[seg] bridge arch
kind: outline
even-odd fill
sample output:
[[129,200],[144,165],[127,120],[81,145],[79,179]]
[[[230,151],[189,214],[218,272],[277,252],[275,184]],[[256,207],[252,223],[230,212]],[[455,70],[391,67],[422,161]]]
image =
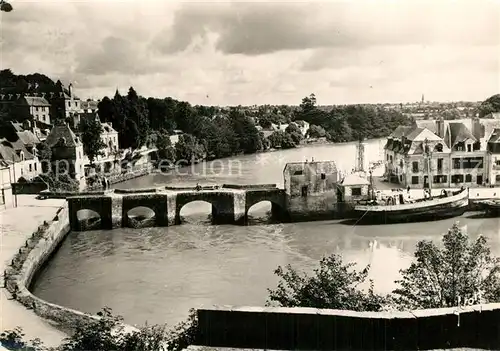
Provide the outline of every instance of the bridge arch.
[[168,226],[168,199],[166,195],[153,193],[151,194],[135,194],[123,196],[122,205],[122,226],[135,228],[153,226]]
[[[202,214],[205,215],[207,214],[206,210],[201,208],[207,206],[207,204],[210,208],[209,213],[210,222],[217,216],[217,207],[213,203],[203,200],[194,200],[189,202],[184,203],[179,209],[178,218],[178,224],[180,224],[188,222],[186,219],[187,216],[192,217],[197,217]],[[194,207],[196,210],[195,212],[193,211]]]
[[212,207],[211,212],[211,222],[214,224],[219,224],[234,223],[234,193],[223,191],[205,191],[201,190],[196,192],[188,191],[178,193],[176,198],[175,221],[176,224],[181,224],[182,220],[180,214],[182,208],[188,204],[197,201],[201,201],[209,203]]
[[156,214],[154,210],[149,207],[145,206],[137,206],[127,211],[126,215],[127,217],[127,223],[130,227],[135,228],[142,228],[146,227],[155,226],[156,220]]
[[[67,197],[71,230],[79,231],[93,229],[111,229],[112,225],[111,212],[111,198],[104,196],[80,196],[76,197]],[[100,217],[100,221],[91,218]]]
[[244,222],[248,224],[248,214],[250,210],[254,205],[258,205],[263,202],[267,202],[271,203],[271,220],[287,221],[289,218],[286,208],[285,192],[280,189],[257,189],[255,190],[246,190]]
[[78,223],[80,230],[93,230],[101,228],[101,215],[97,212],[93,210],[89,209],[81,209],[76,211],[76,215]]

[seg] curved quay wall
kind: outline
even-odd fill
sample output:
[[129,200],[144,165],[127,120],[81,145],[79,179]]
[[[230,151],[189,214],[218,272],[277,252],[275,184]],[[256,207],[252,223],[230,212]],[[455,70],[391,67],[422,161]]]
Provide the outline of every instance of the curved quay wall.
[[[198,344],[215,347],[233,347],[242,348],[316,350],[351,349],[362,350],[387,350],[432,349],[456,347],[470,347],[496,350],[500,349],[500,304],[478,305],[458,310],[451,308],[405,312],[380,312],[376,313],[300,308],[222,307],[198,310]],[[70,230],[68,209],[65,205],[57,214],[53,221],[45,225],[27,241],[26,247],[20,249],[7,273],[6,285],[9,291],[16,294],[17,300],[41,317],[55,321],[64,329],[71,329],[76,323],[94,320],[99,317],[47,302],[33,295],[28,289],[35,274],[51,256]]]
[[[38,272],[57,249],[70,230],[68,211],[67,204],[64,207],[60,208],[52,221],[41,226],[26,243],[25,247],[19,249],[18,253],[14,258],[10,267],[6,272],[5,284],[7,289],[19,302],[39,316],[48,320],[55,321],[62,330],[69,331],[77,324],[100,319],[97,316],[48,302],[32,294],[29,289],[33,279]],[[136,330],[133,326],[125,325],[127,331]],[[39,336],[43,339],[43,335]]]

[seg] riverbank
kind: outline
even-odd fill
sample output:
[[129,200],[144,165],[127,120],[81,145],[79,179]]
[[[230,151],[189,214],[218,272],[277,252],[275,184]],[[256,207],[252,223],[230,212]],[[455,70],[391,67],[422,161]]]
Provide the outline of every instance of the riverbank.
[[[9,266],[14,256],[18,253],[20,248],[24,246],[26,242],[44,221],[51,221],[60,207],[64,205],[65,200],[53,199],[43,200],[45,201],[36,200],[36,197],[31,195],[18,196],[18,207],[0,211],[0,236],[1,240],[0,261],[1,272],[4,272]],[[53,322],[43,319],[17,301],[10,299],[13,297],[3,286],[0,293],[0,321],[1,331],[11,330],[18,326],[22,327],[27,339],[42,338],[44,343],[48,346],[58,346],[67,335],[56,328]],[[4,278],[2,273],[2,287],[4,284]]]

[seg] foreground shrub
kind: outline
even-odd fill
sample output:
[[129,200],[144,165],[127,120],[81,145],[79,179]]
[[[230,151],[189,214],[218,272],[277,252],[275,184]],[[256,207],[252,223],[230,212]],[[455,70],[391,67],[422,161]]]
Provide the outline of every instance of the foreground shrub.
[[275,290],[268,289],[269,295],[268,305],[276,304],[282,307],[306,307],[330,309],[339,309],[359,311],[381,311],[387,302],[385,297],[375,294],[373,290],[373,285],[371,281],[367,293],[358,288],[365,282],[369,271],[369,265],[361,271],[356,271],[353,263],[344,264],[340,255],[331,255],[321,259],[319,266],[311,277],[296,270],[289,265],[284,268],[280,266],[274,272],[280,279]]
[[19,327],[1,334],[0,339],[1,345],[10,350],[55,351],[79,351],[83,350],[94,351],[156,351],[160,350],[173,351],[180,351],[195,343],[197,324],[196,313],[194,309],[190,310],[188,319],[180,323],[170,330],[164,325],[158,325],[146,326],[135,331],[125,330],[122,317],[113,315],[110,308],[103,308],[97,315],[101,318],[76,325],[71,336],[65,339],[60,347],[52,348],[47,348],[38,339],[28,342],[23,340],[24,334]]

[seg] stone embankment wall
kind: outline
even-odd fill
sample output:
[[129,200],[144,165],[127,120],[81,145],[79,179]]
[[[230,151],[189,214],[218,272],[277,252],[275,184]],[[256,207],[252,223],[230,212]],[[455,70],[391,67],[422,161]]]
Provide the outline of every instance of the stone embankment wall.
[[404,312],[361,312],[305,308],[224,307],[198,310],[198,345],[246,349],[303,350],[416,350],[445,349],[466,347],[495,350],[500,349],[500,304],[477,305],[459,310],[452,308],[434,309]]
[[[53,220],[49,223],[43,223],[39,228],[19,251],[12,261],[11,267],[5,272],[5,284],[8,291],[22,304],[27,308],[31,309],[39,316],[46,319],[54,321],[64,330],[71,330],[78,323],[87,322],[98,319],[99,317],[79,311],[54,304],[39,298],[32,294],[29,289],[33,279],[37,273],[57,249],[59,245],[68,233],[70,229],[67,204],[57,212]],[[127,326],[127,330],[134,330],[134,328]]]
[[[112,174],[107,177],[110,184],[116,184],[144,176],[151,174],[155,170],[149,165],[141,169],[133,170],[132,172]],[[86,190],[90,191],[94,190],[98,190],[103,188],[101,183],[97,182],[95,185],[86,187]]]

